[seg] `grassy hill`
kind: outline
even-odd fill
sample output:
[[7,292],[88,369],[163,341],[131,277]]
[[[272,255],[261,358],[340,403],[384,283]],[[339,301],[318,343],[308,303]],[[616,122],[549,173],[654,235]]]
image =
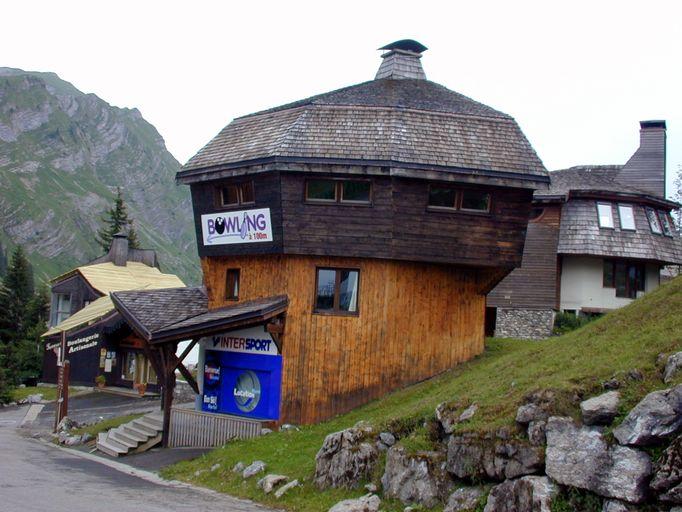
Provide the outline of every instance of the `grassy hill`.
[[[474,402],[480,407],[472,421],[458,425],[459,430],[489,431],[505,425],[513,426],[516,411],[526,395],[538,390],[553,389],[560,398],[555,413],[578,416],[580,399],[600,392],[602,382],[614,377],[622,383],[622,416],[649,391],[664,387],[656,363],[658,354],[682,350],[682,276],[627,306],[567,335],[539,342],[504,339],[488,340],[484,354],[438,377],[396,392],[359,409],[321,424],[301,428],[301,432],[279,432],[255,440],[234,442],[199,459],[169,467],[162,473],[166,477],[189,481],[220,491],[293,510],[323,511],[340,499],[365,494],[361,491],[334,490],[319,492],[311,485],[315,456],[326,434],[349,427],[362,419],[402,434],[401,443],[413,450],[432,448],[426,424],[433,418],[435,408],[440,402],[449,401],[462,408]],[[245,481],[229,471],[237,461],[250,462],[258,459],[266,461],[269,472],[287,475],[305,482],[303,487],[290,493],[280,501],[265,495],[256,486],[256,479]],[[195,471],[208,468],[215,463],[221,463],[221,470],[194,475]],[[403,510],[400,504],[384,501],[381,509]],[[635,368],[640,371],[644,379],[638,380],[627,375]]]
[[138,110],[112,106],[93,94],[85,94],[53,73],[32,72],[0,67],[0,243],[10,252],[17,243],[23,245],[39,279],[50,278],[101,255],[102,251],[95,241],[95,233],[101,224],[101,216],[112,203],[117,187],[121,188],[143,247],[157,250],[163,271],[176,273],[186,280],[198,283],[200,275],[188,188],[175,186],[174,177],[181,164],[167,151],[163,139],[156,129],[144,119]]

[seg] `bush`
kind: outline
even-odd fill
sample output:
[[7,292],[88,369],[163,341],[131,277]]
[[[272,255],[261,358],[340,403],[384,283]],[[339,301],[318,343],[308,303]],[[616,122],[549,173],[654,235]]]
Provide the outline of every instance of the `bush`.
[[555,315],[553,334],[556,335],[562,335],[577,329],[589,323],[599,317],[596,315],[583,315],[566,312],[560,312]]

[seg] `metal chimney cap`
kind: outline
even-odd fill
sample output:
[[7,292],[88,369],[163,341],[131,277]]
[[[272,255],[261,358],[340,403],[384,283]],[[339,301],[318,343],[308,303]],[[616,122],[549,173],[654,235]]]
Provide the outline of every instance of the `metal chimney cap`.
[[399,50],[411,52],[415,53],[420,54],[429,49],[417,41],[410,39],[402,39],[386,45],[377,50]]

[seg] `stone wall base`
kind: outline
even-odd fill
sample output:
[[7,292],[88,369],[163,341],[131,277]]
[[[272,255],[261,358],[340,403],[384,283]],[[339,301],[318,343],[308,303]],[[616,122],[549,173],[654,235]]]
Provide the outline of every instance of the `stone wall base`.
[[503,337],[529,339],[543,339],[549,337],[552,333],[555,313],[552,309],[546,310],[522,309],[497,308],[495,335],[497,337]]

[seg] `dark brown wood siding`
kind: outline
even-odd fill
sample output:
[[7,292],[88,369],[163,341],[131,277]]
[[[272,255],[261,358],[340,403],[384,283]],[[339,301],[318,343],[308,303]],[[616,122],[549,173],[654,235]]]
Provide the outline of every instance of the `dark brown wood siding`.
[[[79,273],[53,284],[51,288],[52,294],[71,294],[71,314],[75,313],[84,307],[86,301],[91,302],[99,298],[102,294],[97,293],[86,281]],[[51,308],[55,308],[55,303],[52,301]],[[54,312],[52,309],[50,319],[52,319]]]
[[529,222],[521,267],[516,269],[496,286],[486,299],[488,307],[557,308],[557,250],[561,212],[561,205],[545,205],[543,215],[535,220]]

